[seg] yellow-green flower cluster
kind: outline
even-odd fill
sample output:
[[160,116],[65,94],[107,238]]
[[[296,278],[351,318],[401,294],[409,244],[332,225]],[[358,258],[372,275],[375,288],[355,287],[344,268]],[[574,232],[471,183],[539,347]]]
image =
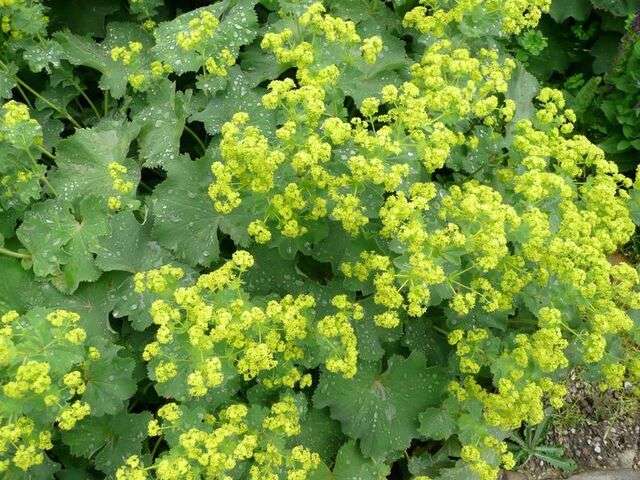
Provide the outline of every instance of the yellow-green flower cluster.
[[459,358],[459,368],[461,373],[466,374],[477,374],[480,370],[481,365],[485,364],[486,353],[483,348],[485,340],[489,337],[488,331],[484,329],[480,329],[476,328],[468,331],[464,334],[462,330],[458,329],[451,332],[448,337],[448,341],[450,345],[456,345],[456,354]]
[[[262,244],[274,239],[273,225],[283,237],[298,237],[312,230],[315,221],[336,220],[348,234],[356,236],[369,227],[393,243],[393,253],[366,251],[340,268],[346,278],[373,284],[373,301],[385,310],[373,317],[377,325],[391,329],[400,323],[401,311],[419,317],[433,301],[446,305],[462,329],[453,336],[464,381],[451,391],[457,397],[482,402],[486,424],[506,430],[542,421],[545,402],[557,408],[562,405],[566,389],[556,380],[569,363],[566,351],[572,345],[586,363],[600,362],[607,357],[607,343],[613,336],[626,336],[634,327],[626,311],[639,305],[637,271],[626,264],[611,265],[608,256],[627,241],[634,230],[626,203],[630,183],[589,139],[573,133],[575,117],[559,91],[544,88],[536,99],[537,110],[531,118],[512,123],[513,140],[495,160],[495,176],[466,178],[446,188],[429,182],[429,176],[459,156],[478,150],[486,139],[460,126],[462,120],[489,130],[488,141],[500,143],[515,114],[515,102],[504,99],[515,63],[485,49],[474,54],[445,40],[435,42],[411,70],[411,80],[400,86],[384,86],[379,97],[366,98],[359,107],[363,117],[347,121],[333,115],[322,120],[334,73],[320,81],[314,74],[313,44],[294,43],[298,33],[284,31],[266,36],[262,46],[275,52],[278,59],[299,66],[299,86],[291,79],[273,82],[263,100],[264,108],[281,110],[285,118],[273,139],[261,145],[262,152],[283,152],[281,163],[265,163],[264,192],[246,185],[238,188],[233,172],[224,172],[226,161],[215,167],[222,173],[214,185],[224,184],[235,209],[247,198],[268,206],[247,226],[251,236]],[[477,319],[487,314],[506,319],[530,295],[545,297],[545,303],[532,313],[539,327],[508,340],[503,333],[477,327]],[[341,341],[344,351],[328,369],[350,375],[351,328],[344,312],[321,320],[321,333]],[[503,21],[509,23],[517,6],[527,12],[523,21],[508,28],[514,30],[536,21],[545,6],[541,3],[512,2]],[[408,182],[412,166],[388,161],[405,150],[418,153],[427,181]],[[618,360],[609,358],[603,373],[603,386],[618,387],[626,374]],[[366,209],[361,192],[379,187],[383,197],[373,214]],[[473,378],[485,366],[494,373],[495,392],[482,389]],[[248,159],[234,165],[234,171],[260,170]],[[492,476],[497,465],[492,463],[488,471],[475,464],[478,475]],[[322,18],[323,11],[316,6],[308,16]],[[250,133],[262,139],[274,137],[258,131]]]
[[23,474],[32,467],[40,465],[44,462],[44,452],[52,448],[51,436],[51,432],[47,430],[39,430],[36,424],[29,417],[21,416],[13,421],[3,422],[0,427],[0,473],[5,473],[15,468],[19,472]]
[[159,78],[167,74],[172,72],[172,68],[168,65],[160,61],[156,60],[156,61],[151,62],[150,67],[151,73],[154,78]]
[[0,142],[4,141],[17,148],[25,150],[33,145],[42,143],[42,129],[38,122],[30,116],[29,108],[25,104],[11,100],[2,105],[0,109]]
[[[320,456],[298,444],[289,449],[284,446],[284,441],[300,433],[300,408],[292,396],[285,396],[267,409],[257,406],[249,407],[241,403],[234,403],[219,409],[213,414],[205,413],[205,422],[195,427],[191,424],[182,422],[182,408],[174,403],[166,404],[157,411],[158,419],[151,420],[148,430],[152,436],[170,434],[178,440],[171,443],[171,448],[156,459],[152,465],[145,467],[138,456],[129,457],[116,473],[116,480],[145,480],[152,471],[156,480],[209,479],[230,479],[238,467],[245,466],[249,480],[278,480],[283,477],[292,480],[306,480],[316,469],[320,463]],[[281,471],[286,476],[280,477]]]
[[20,123],[27,122],[31,120],[28,108],[27,106],[21,103],[11,100],[3,105],[2,123],[5,128],[12,128]]
[[[128,67],[132,65],[138,59],[139,55],[143,48],[142,42],[132,41],[126,46],[118,46],[111,49],[111,57],[114,62],[119,62]],[[136,72],[128,74],[128,82],[134,90],[138,91],[142,90],[146,80],[145,74],[141,72]]]
[[500,465],[507,470],[511,470],[515,465],[515,460],[512,453],[508,451],[507,444],[492,436],[485,436],[482,440],[475,445],[463,445],[460,455],[462,460],[468,465],[468,469],[473,473],[475,477],[481,480],[494,480],[498,478]]
[[405,27],[414,28],[420,31],[438,37],[442,37],[454,33],[453,29],[466,22],[474,22],[473,17],[483,16],[482,20],[486,22],[488,17],[501,25],[501,29],[494,32],[487,32],[496,35],[511,35],[520,33],[524,29],[536,27],[543,13],[548,12],[551,5],[551,0],[462,0],[454,2],[444,2],[440,0],[421,0],[422,4],[428,6],[418,6],[411,10],[405,15],[403,23]]
[[[612,265],[607,256],[630,238],[633,228],[625,202],[628,180],[621,176],[600,150],[582,136],[571,136],[574,114],[565,108],[562,96],[557,91],[543,90],[538,98],[542,115],[517,123],[513,144],[497,176],[497,186],[485,185],[475,180],[452,186],[435,200],[437,189],[420,187],[421,195],[414,199],[411,192],[400,191],[388,197],[380,212],[381,234],[402,243],[405,255],[400,263],[374,252],[362,253],[360,262],[343,264],[342,271],[347,277],[365,281],[371,278],[375,290],[374,301],[390,309],[405,308],[410,313],[408,305],[429,305],[429,286],[443,284],[451,290],[450,309],[463,318],[480,308],[486,312],[509,312],[520,296],[541,289],[554,289],[552,282],[559,282],[578,299],[568,320],[557,308],[548,305],[538,312],[540,328],[529,335],[519,335],[512,351],[505,352],[500,361],[511,366],[495,370],[505,372],[498,395],[482,397],[494,425],[507,429],[526,421],[532,423],[540,420],[544,397],[556,407],[562,404],[563,388],[554,382],[552,375],[570,364],[564,352],[571,342],[583,351],[583,360],[588,363],[599,362],[606,355],[607,336],[624,335],[634,327],[625,309],[636,307],[638,300],[638,273],[626,264]],[[495,354],[468,357],[466,351],[460,355],[461,373],[475,375],[483,365],[491,367],[497,359]],[[618,386],[623,375],[620,368],[609,367],[603,371],[605,385]],[[419,285],[423,290],[403,291],[411,282],[415,271],[430,274]],[[451,256],[464,258],[462,266],[445,260]],[[514,402],[524,407],[521,414],[510,410]],[[565,294],[558,294],[553,301],[563,305]],[[386,97],[397,98],[397,91],[388,88]],[[538,378],[537,383],[528,380],[533,371]]]
[[[78,314],[64,310],[33,310],[24,315],[9,311],[0,316],[0,402],[5,403],[11,402],[13,414],[0,419],[0,472],[4,475],[28,475],[28,470],[45,462],[45,452],[53,447],[51,440],[55,428],[68,431],[91,413],[91,407],[81,399],[86,390],[86,384],[82,374],[84,363],[93,360],[92,351],[84,345],[86,334]],[[56,352],[64,352],[58,360]]]
[[[321,120],[327,109],[326,99],[339,74],[338,65],[321,66],[314,63],[314,44],[305,42],[291,48],[284,47],[295,37],[290,29],[266,34],[261,46],[274,52],[278,61],[296,64],[299,86],[290,78],[271,82],[268,93],[263,97],[263,107],[281,112],[285,117],[272,142],[269,135],[253,125],[247,113],[238,113],[224,126],[219,159],[212,166],[214,180],[209,190],[217,212],[228,214],[241,206],[244,198],[251,198],[253,203],[264,205],[260,218],[254,218],[247,227],[250,235],[261,244],[273,239],[272,224],[283,237],[295,238],[307,234],[314,223],[329,218],[338,222],[351,236],[358,236],[369,224],[377,209],[366,208],[361,199],[361,192],[370,189],[380,192],[380,208],[384,192],[395,192],[411,172],[409,164],[394,160],[402,151],[401,145],[409,145],[418,152],[428,173],[443,167],[454,150],[479,143],[477,137],[456,132],[448,124],[457,125],[461,117],[497,127],[510,120],[514,113],[514,102],[502,100],[515,64],[510,60],[501,61],[495,52],[483,49],[477,59],[465,48],[454,48],[450,41],[440,41],[429,48],[420,63],[413,65],[411,79],[399,89],[392,85],[383,87],[380,98],[366,97],[359,108],[365,119],[357,117],[348,122],[334,116]],[[319,7],[311,5],[308,24],[302,22],[300,35],[304,36],[308,25],[325,17]],[[335,154],[346,147],[353,153],[347,158],[348,172],[339,167],[345,162]],[[366,50],[371,52],[383,48],[376,38],[365,40]],[[308,54],[299,57],[290,53],[303,45]],[[387,113],[378,113],[384,103]],[[427,208],[421,199],[421,208]]]
[[360,37],[356,31],[355,23],[344,19],[326,14],[326,10],[324,6],[321,2],[315,2],[309,6],[307,10],[300,16],[298,23],[307,30],[313,33],[323,35],[328,41],[333,42],[355,43],[360,41]]
[[115,62],[118,62],[126,68],[128,83],[134,91],[144,91],[152,85],[153,81],[164,77],[168,74],[172,72],[172,68],[167,64],[159,60],[154,60],[148,63],[148,56],[143,54],[144,46],[140,41],[130,41],[127,45],[113,47],[110,52],[111,59]]
[[109,175],[112,180],[112,189],[114,190],[114,194],[108,198],[107,203],[109,209],[115,211],[120,210],[123,206],[122,195],[130,194],[134,188],[134,182],[125,179],[128,172],[127,167],[117,162],[111,162],[107,168]]
[[157,294],[162,293],[166,290],[175,286],[175,283],[184,277],[184,271],[180,268],[169,265],[165,265],[158,269],[137,273],[134,277],[134,288],[137,293],[143,293],[147,291],[152,292]]
[[345,296],[336,297],[333,302],[338,312],[319,321],[314,332],[313,311],[315,300],[310,295],[286,296],[279,300],[271,300],[262,305],[252,303],[242,289],[242,274],[253,265],[253,257],[245,251],[236,251],[230,260],[214,271],[203,275],[192,285],[179,288],[177,282],[185,275],[181,269],[168,266],[138,274],[133,278],[137,293],[147,292],[157,295],[149,310],[153,322],[157,327],[154,341],[146,345],[142,357],[148,362],[151,375],[158,383],[158,388],[179,399],[203,397],[213,390],[224,387],[225,383],[239,377],[245,381],[256,380],[269,389],[305,388],[311,386],[311,376],[305,372],[308,360],[306,351],[320,347],[325,353],[324,359],[319,359],[328,369],[350,377],[355,374],[357,362],[357,344],[351,321],[361,319],[364,313],[359,305],[350,303]]
[[326,316],[318,322],[317,327],[318,334],[328,340],[331,352],[326,361],[326,367],[329,371],[342,374],[344,377],[349,378],[353,377],[357,371],[357,363],[358,357],[357,338],[350,320],[361,320],[364,315],[362,307],[360,305],[349,302],[345,294],[333,298],[332,303],[338,310],[337,314]]
[[602,366],[602,374],[603,380],[599,386],[602,391],[609,389],[618,390],[622,389],[624,383],[626,371],[627,370],[626,366],[620,363],[608,363]]
[[38,2],[32,2],[24,0],[0,0],[0,36],[3,42],[21,41],[46,35],[46,28],[49,20],[45,13],[44,7]]
[[374,64],[380,54],[383,50],[383,42],[380,36],[374,36],[365,39],[360,49],[363,57],[366,62],[370,64]]
[[213,36],[219,24],[219,20],[213,13],[208,10],[202,10],[200,13],[189,21],[187,30],[178,32],[176,36],[176,41],[179,47],[187,51],[196,50],[205,42]]
[[[410,316],[420,316],[426,310],[430,297],[429,286],[442,282],[444,278],[444,273],[438,266],[429,264],[425,256],[420,253],[409,256],[406,272],[400,272],[393,266],[390,258],[373,252],[361,252],[360,261],[353,263],[346,262],[341,265],[341,271],[348,278],[354,278],[363,283],[371,277],[375,288],[374,303],[386,307],[387,311],[373,317],[376,324],[385,328],[393,328],[399,324],[399,316],[398,309],[404,308]],[[403,294],[406,290],[406,299]]]
[[139,456],[135,455],[127,458],[123,465],[119,467],[116,473],[116,480],[145,480],[149,478],[147,472],[147,470],[144,466]]
[[125,65],[129,65],[136,59],[143,48],[142,43],[135,41],[130,41],[127,46],[118,46],[111,49],[110,53],[111,59],[115,62],[120,62]]
[[211,56],[206,59],[204,66],[205,72],[211,75],[224,77],[228,74],[228,67],[233,66],[236,62],[236,58],[230,50],[224,47],[221,51],[217,59]]
[[239,206],[241,199],[234,185],[239,185],[253,192],[265,192],[270,190],[273,185],[274,175],[278,166],[285,160],[285,154],[281,151],[269,147],[268,141],[258,128],[246,125],[249,118],[246,113],[236,113],[231,120],[223,126],[220,147],[221,161],[213,163],[211,168],[216,180],[209,188],[209,195],[214,202],[215,209],[221,213],[229,213]]

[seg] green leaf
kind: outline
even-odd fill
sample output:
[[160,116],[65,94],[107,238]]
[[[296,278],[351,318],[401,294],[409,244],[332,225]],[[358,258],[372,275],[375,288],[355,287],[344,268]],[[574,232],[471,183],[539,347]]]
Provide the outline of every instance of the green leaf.
[[411,63],[406,54],[404,41],[394,36],[381,33],[380,35],[383,39],[383,50],[375,63],[371,65],[358,57],[359,51],[345,52],[343,47],[340,43],[334,48],[326,48],[326,62],[331,63],[341,56],[348,55],[344,60],[345,65],[341,68],[342,72],[338,80],[338,86],[359,105],[365,97],[378,96],[385,85],[392,84],[399,86],[402,81],[407,78],[408,67]]
[[440,364],[445,364],[450,348],[445,336],[438,332],[434,329],[433,322],[424,317],[408,317],[404,322],[405,331],[402,340],[404,344],[412,350],[421,351],[425,356],[428,362],[435,365]]
[[[96,474],[89,471],[88,468],[92,468],[88,465],[75,465],[70,462],[65,462],[64,469],[58,473],[56,479],[59,480],[97,480]],[[77,457],[73,459],[77,461]]]
[[299,292],[304,291],[306,283],[304,275],[301,275],[297,268],[295,259],[285,259],[278,253],[277,249],[266,246],[254,245],[251,249],[251,253],[254,258],[254,266],[246,272],[243,276],[245,287],[248,291],[255,295],[268,295],[276,292],[284,296],[288,293]]
[[265,52],[260,46],[259,42],[254,42],[240,53],[239,60],[244,77],[251,87],[255,87],[266,80],[274,80],[287,68],[274,61],[272,56],[265,54]]
[[60,24],[77,34],[98,37],[104,36],[105,32],[105,18],[109,15],[118,11],[120,7],[120,2],[115,0],[92,0],[89,3],[84,0],[52,0],[48,2],[53,25]]
[[528,71],[533,74],[541,81],[548,81],[554,72],[565,72],[574,60],[575,40],[570,34],[570,30],[559,28],[556,23],[549,19],[545,19],[546,21],[541,22],[539,29],[543,35],[547,40],[547,46],[539,55],[530,57],[527,67]]
[[[80,65],[92,68],[102,73],[99,85],[102,90],[108,90],[114,98],[122,98],[126,92],[129,75],[136,72],[150,63],[150,57],[146,49],[150,46],[151,40],[148,34],[141,29],[139,25],[132,23],[122,23],[114,22],[109,25],[107,36],[103,42],[99,44],[91,39],[74,34],[68,31],[56,32],[53,37],[60,45],[62,49],[62,57],[74,65]],[[125,46],[131,41],[140,41],[145,48],[138,56],[136,60],[129,65],[125,65],[120,61],[113,60],[111,56],[111,48],[118,46]]]
[[445,440],[451,436],[456,431],[456,421],[446,410],[439,408],[429,408],[420,414],[419,419],[420,423],[419,432],[429,439],[438,440]]
[[156,15],[157,11],[160,7],[164,6],[164,0],[137,0],[134,2],[130,2],[129,6],[131,13],[137,15],[141,18],[145,18],[152,17]]
[[[7,219],[12,218],[6,212],[14,209],[19,212],[24,211],[32,201],[40,198],[42,192],[41,179],[46,171],[46,167],[40,164],[34,165],[26,152],[0,146],[0,175],[7,178],[15,180],[10,182],[3,182],[0,186],[0,209]],[[30,171],[31,173],[30,177],[26,181],[18,182],[15,181],[19,172]],[[14,222],[8,236],[13,236]]]
[[342,446],[339,450],[333,472],[335,480],[382,480],[386,479],[390,472],[390,467],[383,462],[364,458],[357,446],[355,441],[350,441]]
[[331,471],[325,463],[321,462],[319,466],[307,476],[308,480],[335,480],[335,478]]
[[102,337],[107,338],[111,336],[108,324],[109,315],[115,303],[113,293],[118,285],[123,282],[122,274],[104,274],[99,281],[82,285],[75,291],[73,296],[64,295],[48,282],[37,282],[32,272],[23,270],[18,260],[0,256],[0,268],[4,281],[0,283],[0,309],[4,311],[14,309],[22,313],[39,306],[46,306],[53,309],[60,308],[67,309],[80,314],[85,329],[89,337]]
[[16,341],[16,358],[12,359],[14,365],[27,360],[42,361],[49,363],[52,373],[59,375],[66,373],[76,364],[82,361],[84,357],[84,346],[56,341],[56,333],[47,319],[48,309],[41,307],[37,307],[28,311],[15,323],[14,328]]
[[131,212],[125,211],[113,215],[109,218],[108,233],[100,238],[96,250],[96,265],[104,271],[120,270],[134,273],[154,268],[168,262],[167,256],[158,243],[152,240],[150,235],[151,225],[150,219],[145,225],[140,224]]
[[407,463],[408,470],[411,474],[416,476],[421,475],[436,476],[441,469],[449,468],[454,466],[455,462],[454,458],[459,458],[461,447],[457,437],[449,437],[444,443],[434,454],[427,450],[417,449],[415,450]]
[[88,38],[81,37],[70,32],[62,31],[54,33],[54,37],[62,47],[63,51],[63,58],[75,65],[80,65],[89,67],[99,71],[103,74],[100,84],[101,88],[109,91],[116,98],[121,98],[125,93],[128,81],[127,69],[122,63],[114,61],[111,57],[110,53],[101,45]]
[[414,352],[406,359],[395,355],[388,362],[388,369],[382,373],[378,362],[362,363],[357,374],[353,379],[346,379],[341,376],[325,372],[322,376],[314,397],[314,403],[317,408],[330,407],[332,418],[339,420],[345,433],[355,439],[359,439],[361,448],[365,456],[372,458],[397,458],[404,449],[408,448],[412,439],[418,436],[418,415],[428,407],[439,404],[446,379],[440,368],[427,366],[423,353]]
[[152,90],[148,92],[144,108],[135,114],[133,122],[139,122],[142,126],[138,140],[140,151],[140,156],[144,161],[145,166],[150,167],[160,166],[165,167],[171,162],[176,161],[179,156],[180,141],[185,125],[185,119],[189,115],[190,91],[184,93],[175,91],[175,84],[165,81]]
[[[204,62],[202,52],[209,56],[215,56],[220,53],[223,48],[229,49],[233,54],[237,54],[240,47],[251,43],[256,36],[258,25],[254,7],[257,2],[253,0],[226,0],[209,6],[190,11],[177,17],[172,21],[161,23],[155,31],[156,45],[153,50],[155,56],[172,67],[175,72],[179,74],[199,71]],[[209,11],[221,20],[212,37],[204,40],[197,50],[186,50],[177,45],[177,35],[181,32],[189,30],[189,22],[200,15],[204,11]]]
[[12,89],[16,86],[15,77],[18,71],[18,67],[12,63],[7,64],[7,70],[0,71],[0,99],[7,99],[12,97]]
[[640,225],[640,190],[634,188],[630,193],[629,206],[630,213],[633,221],[636,226]]
[[[139,129],[135,124],[113,121],[106,121],[91,129],[78,129],[75,134],[61,142],[56,149],[56,162],[59,168],[49,176],[50,181],[57,193],[59,200],[74,201],[90,195],[99,195],[104,199],[113,195],[123,195],[113,190],[113,180],[110,175],[108,167],[110,163],[115,162],[119,163],[126,167],[128,171],[122,176],[122,180],[131,181],[136,187],[140,177],[139,168],[135,162],[127,157],[131,143],[138,133]],[[128,196],[132,197],[135,193],[135,189]]]
[[330,418],[328,409],[310,409],[307,413],[301,425],[301,433],[292,440],[293,445],[302,445],[310,450],[319,454],[325,463],[330,464],[333,462],[339,447],[344,442],[344,436],[341,431],[339,422]]
[[[9,7],[10,21],[11,29],[22,33],[21,38],[13,39],[9,35],[9,45],[14,42],[18,46],[22,46],[24,42],[36,37],[46,37],[47,25],[46,8],[43,2],[12,2],[10,7],[7,1],[3,3],[5,7]],[[3,13],[8,12],[5,8]],[[6,35],[3,40],[7,39]]]
[[378,35],[392,31],[396,32],[402,29],[401,20],[402,17],[395,13],[386,3],[366,0],[329,0],[324,3],[331,9],[331,14],[352,20],[356,23],[358,32],[363,37],[367,36]]
[[23,58],[27,61],[30,69],[34,72],[39,72],[45,69],[49,72],[52,66],[56,68],[60,66],[60,60],[63,52],[61,47],[55,40],[49,39],[43,39],[38,42],[34,42],[26,48],[23,54]]
[[625,16],[634,14],[640,7],[640,1],[636,0],[591,0],[594,8],[598,9],[605,10],[616,16],[624,17]]
[[535,77],[526,71],[523,66],[519,65],[515,72],[513,73],[506,97],[512,100],[516,103],[516,112],[514,118],[515,121],[525,118],[530,118],[535,110],[533,103],[533,98],[537,95],[539,88],[539,84]]
[[617,52],[620,50],[620,38],[618,34],[609,32],[603,32],[597,39],[592,48],[591,54],[594,58],[593,65],[593,72],[596,74],[602,74],[608,72],[613,67],[618,56]]
[[132,358],[120,356],[121,347],[113,344],[101,342],[95,345],[101,353],[100,359],[87,361],[84,372],[84,376],[86,380],[86,389],[82,399],[90,404],[92,416],[101,416],[107,414],[114,414],[123,408],[124,404],[136,391],[136,383],[132,375],[136,362]]
[[33,118],[35,118],[41,126],[43,136],[44,146],[50,151],[62,140],[60,137],[64,129],[64,123],[57,118],[53,117],[54,112],[50,109],[45,111],[41,110],[33,113]]
[[63,250],[69,254],[62,270],[63,276],[55,282],[60,289],[66,292],[74,292],[81,281],[95,281],[100,275],[100,270],[96,267],[93,254],[97,249],[97,241],[99,237],[107,232],[106,209],[103,203],[92,197],[86,197],[75,210],[75,218],[72,235]]
[[209,265],[219,257],[218,233],[219,215],[215,211],[213,205],[207,193],[208,185],[212,181],[209,160],[205,157],[192,161],[187,156],[182,156],[168,168],[167,179],[155,189],[151,198],[151,206],[154,217],[153,236],[162,245],[175,253],[178,258],[192,265]]
[[96,280],[100,275],[100,271],[95,265],[93,253],[97,250],[99,236],[107,233],[106,205],[94,197],[86,197],[73,212],[69,203],[50,200],[36,205],[25,215],[23,223],[17,231],[17,237],[32,255],[34,273],[38,276],[52,276],[56,286],[63,291],[69,293],[76,290],[80,282]]
[[113,474],[118,467],[122,465],[127,458],[133,455],[140,455],[142,448],[142,443],[147,437],[147,425],[153,416],[147,412],[135,414],[121,412],[117,415],[98,417],[92,416],[80,422],[74,429],[63,433],[63,442],[69,446],[73,455],[89,458],[95,457],[95,467],[106,474]]
[[251,124],[260,127],[265,135],[269,136],[269,132],[275,125],[275,117],[273,111],[265,109],[261,104],[261,100],[264,90],[259,88],[254,88],[252,83],[237,66],[230,68],[228,76],[228,85],[227,89],[208,100],[204,109],[192,115],[190,119],[194,121],[202,121],[208,133],[215,135],[220,133],[222,125],[231,119],[234,114],[241,111],[249,114]]
[[573,18],[578,21],[585,21],[587,18],[591,10],[591,2],[588,0],[556,0],[551,4],[550,15],[555,21],[560,23],[569,18]]
[[575,110],[578,115],[585,114],[588,109],[592,106],[598,92],[598,88],[602,82],[602,77],[593,77],[587,81],[577,93],[571,103],[571,107]]

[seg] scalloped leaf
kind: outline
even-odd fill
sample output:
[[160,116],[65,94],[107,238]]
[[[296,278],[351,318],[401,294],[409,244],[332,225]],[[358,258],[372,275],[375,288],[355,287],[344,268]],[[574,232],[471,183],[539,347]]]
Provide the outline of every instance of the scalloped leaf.
[[98,282],[83,284],[74,292],[73,296],[65,295],[55,288],[48,282],[37,281],[32,272],[24,270],[21,266],[19,260],[0,256],[0,268],[4,281],[0,283],[0,307],[2,311],[14,309],[20,312],[25,312],[35,307],[44,305],[51,309],[60,308],[74,311],[81,315],[83,325],[89,337],[100,337],[107,338],[111,337],[108,322],[109,315],[116,301],[114,294],[116,287],[124,281],[123,273],[104,274]]
[[[75,134],[59,143],[56,150],[56,162],[59,168],[49,175],[49,179],[55,190],[59,199],[66,201],[73,201],[84,198],[90,195],[98,195],[105,198],[115,194],[112,185],[113,181],[109,174],[108,165],[112,162],[117,162],[126,167],[128,171],[122,178],[137,185],[140,178],[140,170],[136,162],[131,159],[127,158],[131,143],[139,132],[139,127],[135,124],[116,121],[106,121],[93,128],[77,130]],[[128,196],[132,198],[135,194],[135,188]]]
[[182,156],[168,168],[167,179],[155,189],[151,198],[151,207],[155,220],[152,231],[154,237],[162,245],[175,253],[178,258],[192,265],[209,265],[218,258],[219,253],[218,234],[219,216],[215,211],[212,203],[208,196],[207,191],[211,178],[209,161],[205,157],[192,161],[186,156]]
[[276,125],[274,112],[263,108],[261,102],[262,95],[266,92],[261,88],[254,88],[253,83],[242,71],[239,67],[235,66],[229,70],[227,89],[208,100],[203,110],[192,115],[190,119],[194,121],[202,121],[208,133],[214,135],[220,133],[222,125],[229,120],[236,112],[245,112],[249,114],[251,124],[261,128],[266,136],[270,136],[270,132]]
[[329,406],[332,418],[341,422],[343,431],[352,438],[360,440],[360,448],[366,457],[379,459],[398,458],[403,450],[409,447],[412,439],[418,436],[418,415],[427,408],[438,404],[443,396],[447,379],[440,367],[429,367],[423,354],[415,351],[407,358],[393,356],[388,362],[388,369],[381,373],[379,362],[361,363],[355,377],[351,379],[327,372],[323,373],[314,396],[314,405],[319,408]]
[[251,43],[256,36],[258,25],[257,18],[254,8],[257,1],[253,0],[226,0],[212,5],[189,11],[168,22],[161,23],[155,31],[156,45],[153,50],[155,56],[172,67],[174,71],[180,74],[199,71],[203,64],[203,55],[194,50],[190,51],[182,48],[177,44],[177,36],[180,32],[189,30],[189,22],[199,16],[203,11],[207,11],[219,18],[220,22],[213,36],[205,40],[198,49],[210,55],[218,54],[223,48],[229,49],[232,53],[237,54],[240,47]]
[[80,422],[74,429],[63,433],[63,442],[69,446],[74,455],[86,458],[95,458],[95,466],[101,471],[108,474],[113,474],[118,467],[130,456],[140,454],[142,449],[142,443],[147,437],[147,424],[153,418],[149,412],[137,413],[130,413],[122,412],[116,415],[99,417],[90,417]]
[[50,200],[37,204],[25,214],[24,221],[16,233],[19,240],[32,255],[33,271],[37,276],[50,277],[58,288],[67,293],[74,292],[82,281],[97,281],[101,272],[95,264],[94,253],[98,247],[98,238],[107,233],[107,215],[105,203],[94,197],[88,197],[80,201],[77,209],[73,209],[69,203],[56,200]]
[[18,71],[18,67],[14,63],[10,63],[6,66],[7,68],[0,71],[0,99],[7,99],[12,97],[12,89],[16,86],[15,77]]
[[148,167],[160,166],[165,168],[168,164],[177,160],[180,154],[180,142],[184,129],[186,119],[190,113],[190,104],[191,92],[176,92],[175,84],[164,80],[160,85],[148,92],[144,108],[134,115],[134,122],[138,122],[142,125],[138,139],[140,151],[140,156],[144,161],[144,165]]
[[158,267],[163,264],[169,262],[169,256],[156,241],[152,240],[150,235],[151,225],[150,221],[143,225],[135,217],[133,213],[124,211],[113,215],[109,218],[108,233],[100,237],[96,251],[96,265],[104,271],[110,271],[119,270],[134,273]]
[[120,356],[119,352],[124,348],[113,344],[100,342],[94,346],[99,349],[101,356],[98,360],[88,360],[83,373],[86,380],[86,390],[82,397],[91,407],[91,414],[98,417],[107,414],[114,414],[123,408],[126,401],[136,392],[136,382],[132,375],[136,364],[135,360],[129,357]]
[[333,471],[335,480],[382,480],[386,479],[390,472],[390,467],[383,462],[364,458],[355,441],[349,441],[342,446],[338,453]]
[[[108,90],[115,99],[122,98],[126,92],[129,74],[136,73],[140,65],[147,66],[151,61],[148,51],[152,41],[148,34],[137,24],[113,22],[109,24],[106,39],[100,44],[89,38],[77,35],[68,31],[56,32],[53,36],[62,49],[62,57],[74,65],[79,65],[93,68],[102,74],[99,85],[102,90]],[[145,47],[136,60],[129,65],[125,65],[120,61],[113,60],[111,56],[111,48],[118,46],[125,46],[131,41],[139,41]]]

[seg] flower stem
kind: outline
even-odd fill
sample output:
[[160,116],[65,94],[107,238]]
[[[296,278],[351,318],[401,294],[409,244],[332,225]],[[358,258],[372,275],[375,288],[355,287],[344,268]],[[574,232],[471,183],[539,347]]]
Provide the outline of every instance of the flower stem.
[[[46,177],[46,173],[43,173],[41,177],[40,178],[43,182],[49,189],[53,195],[57,197],[58,195],[55,189],[50,183]],[[28,155],[35,167],[39,166],[36,160],[29,150],[28,149],[24,151],[26,151]]]
[[28,105],[30,109],[33,109],[33,106],[30,100],[22,88],[19,84],[16,84],[16,87],[19,92],[27,105]]
[[32,257],[30,255],[17,252],[1,247],[0,248],[0,254],[10,257],[14,258],[23,259],[28,259]]
[[101,118],[100,112],[98,110],[95,104],[94,103],[80,86],[74,80],[73,84],[76,89],[90,106],[93,111],[98,119]]
[[202,140],[199,137],[191,128],[186,125],[184,127],[185,131],[191,135],[196,141],[202,150],[202,154],[206,153],[206,147]]
[[56,161],[56,157],[46,149],[40,145],[36,145],[36,146],[43,154],[49,158],[54,161]]
[[65,117],[77,128],[82,128],[82,126],[65,110],[59,107],[33,89],[25,82],[16,76],[15,78],[19,85],[22,85],[24,88],[60,114]]

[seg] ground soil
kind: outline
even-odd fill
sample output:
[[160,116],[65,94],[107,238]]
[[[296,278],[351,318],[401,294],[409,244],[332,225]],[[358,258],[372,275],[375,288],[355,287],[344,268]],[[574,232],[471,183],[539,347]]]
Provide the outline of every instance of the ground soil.
[[[565,451],[565,456],[575,461],[578,465],[577,472],[595,470],[626,468],[640,469],[640,402],[632,394],[629,388],[621,393],[600,393],[596,387],[577,380],[576,376],[572,375],[566,407],[556,418],[547,435],[546,443],[563,447]],[[531,479],[546,480],[568,478],[569,474],[560,471],[537,458],[533,458],[519,469]]]

